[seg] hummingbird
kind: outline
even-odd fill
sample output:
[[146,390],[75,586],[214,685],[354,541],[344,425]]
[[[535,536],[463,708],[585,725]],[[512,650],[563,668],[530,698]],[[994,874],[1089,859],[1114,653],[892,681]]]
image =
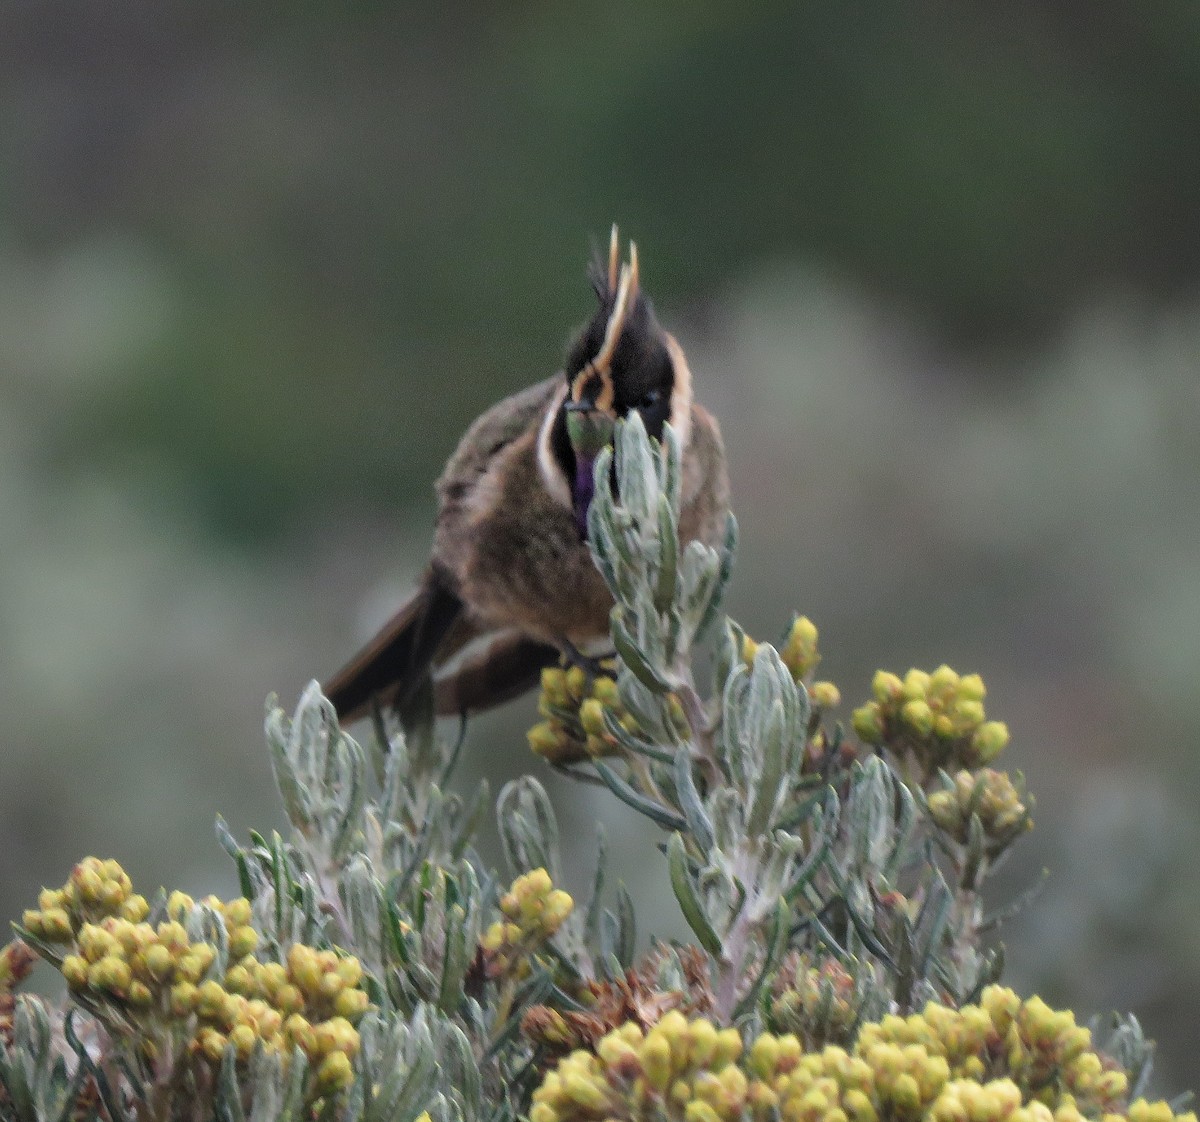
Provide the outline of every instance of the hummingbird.
[[691,373],[681,346],[659,323],[641,287],[637,246],[630,241],[628,261],[621,261],[617,227],[613,226],[607,262],[594,260],[588,272],[599,307],[570,343],[562,371],[498,402],[471,423],[436,484],[438,507],[430,560],[416,591],[353,658],[323,685],[343,723],[362,717],[377,707],[400,710],[431,682],[436,714],[466,716],[513,699],[538,683],[542,669],[564,657],[575,663],[608,642],[612,597],[588,550],[588,511],[594,495],[596,458],[612,443],[617,420],[638,412],[651,438],[661,438],[665,423],[672,426],[682,451],[681,540],[717,545],[726,531],[729,491],[724,448],[716,419],[694,399]]

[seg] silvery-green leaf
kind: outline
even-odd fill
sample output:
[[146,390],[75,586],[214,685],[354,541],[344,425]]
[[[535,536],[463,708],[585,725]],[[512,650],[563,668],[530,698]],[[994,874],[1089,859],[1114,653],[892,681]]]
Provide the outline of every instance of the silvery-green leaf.
[[613,793],[623,802],[664,828],[678,831],[686,829],[686,821],[673,811],[636,790],[620,777],[604,761],[596,760],[594,764],[596,772]]
[[722,786],[714,790],[708,797],[706,805],[713,825],[714,845],[715,850],[730,853],[736,851],[745,835],[744,821],[746,810],[742,795],[732,787]]
[[706,855],[714,845],[715,837],[713,824],[695,785],[690,751],[685,747],[676,752],[673,767],[675,792],[689,829],[701,853]]
[[611,618],[612,638],[616,651],[622,662],[638,679],[641,683],[654,692],[664,694],[670,691],[671,684],[648,660],[629,631],[621,609],[614,607]]
[[241,1091],[237,1077],[237,1051],[232,1045],[226,1045],[219,1070],[214,1105],[217,1118],[222,1122],[246,1122],[246,1118],[241,1102]]
[[758,837],[768,831],[788,786],[788,778],[785,774],[784,714],[783,701],[777,697],[772,701],[770,710],[757,733],[759,740],[755,747],[760,756],[760,770],[751,793],[751,807],[746,826],[749,837]]
[[606,729],[609,735],[613,736],[621,748],[660,763],[672,764],[676,754],[653,743],[637,737],[624,728],[612,710],[605,707],[603,714]]
[[286,718],[279,707],[271,707],[268,711],[265,722],[265,732],[271,756],[276,783],[284,802],[284,809],[293,825],[298,829],[305,830],[312,826],[312,810],[307,790],[300,780],[292,759]]
[[679,541],[676,525],[678,515],[672,509],[670,501],[666,495],[660,493],[658,504],[658,536],[660,548],[658,572],[653,603],[659,612],[665,612],[673,602],[676,593]]
[[622,505],[631,511],[638,520],[645,522],[651,519],[658,490],[658,480],[653,451],[641,415],[632,410],[623,421],[618,423],[615,442],[618,488]]
[[633,964],[636,947],[636,913],[632,899],[623,884],[618,884],[617,893],[617,910],[616,914],[617,924],[614,954],[623,968],[629,969]]
[[474,954],[475,946],[474,941],[469,941],[470,933],[465,922],[467,913],[463,907],[456,905],[448,909],[446,917],[442,972],[437,1003],[437,1007],[448,1014],[455,1012],[462,1000],[464,993],[463,981]]
[[908,853],[909,843],[918,820],[918,808],[912,793],[906,783],[894,782],[891,787],[897,810],[893,818],[892,829],[892,850],[881,868],[881,875],[888,883],[894,883]]
[[746,746],[747,737],[744,728],[750,684],[750,670],[739,661],[726,679],[722,704],[722,726],[721,733],[722,755],[735,786],[742,790],[747,789],[751,782],[755,761],[748,757]]
[[669,422],[663,425],[659,459],[659,491],[667,500],[674,523],[678,523],[681,508],[682,474],[681,466],[682,456],[678,434]]
[[705,913],[690,873],[682,835],[674,832],[668,846],[669,870],[673,890],[685,919],[702,947],[711,955],[719,958],[723,953],[723,944]]
[[352,851],[362,843],[363,815],[367,800],[365,780],[366,761],[362,748],[347,737],[344,742],[344,779],[343,806],[337,818],[331,841],[330,854],[339,863],[346,859]]
[[562,877],[559,865],[559,833],[553,809],[545,790],[537,780],[530,776],[524,776],[505,785],[497,799],[497,819],[508,866],[513,875],[519,875],[539,867],[545,868],[555,883],[562,883]]
[[641,730],[654,742],[663,743],[670,739],[663,695],[648,689],[625,664],[619,664],[617,674],[618,691],[622,705],[637,723]]
[[696,631],[710,604],[712,593],[718,580],[720,560],[716,552],[699,541],[693,540],[685,546],[679,565],[679,602],[682,609],[693,621],[692,630]]
[[738,543],[738,524],[731,511],[727,519],[725,539],[721,551],[721,558],[718,574],[705,611],[699,622],[695,632],[697,636],[703,636],[719,615],[733,567]]

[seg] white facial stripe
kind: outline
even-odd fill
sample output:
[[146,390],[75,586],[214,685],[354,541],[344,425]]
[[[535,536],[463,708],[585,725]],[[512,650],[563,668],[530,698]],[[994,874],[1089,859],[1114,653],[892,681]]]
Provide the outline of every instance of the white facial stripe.
[[573,500],[571,486],[550,447],[551,431],[568,391],[568,387],[565,380],[550,401],[540,426],[537,443],[537,461],[539,473],[550,495],[557,501],[569,509],[573,507]]
[[681,347],[671,334],[664,332],[667,347],[673,366],[674,374],[670,405],[669,421],[678,436],[681,449],[689,445],[691,422],[692,388],[690,369]]

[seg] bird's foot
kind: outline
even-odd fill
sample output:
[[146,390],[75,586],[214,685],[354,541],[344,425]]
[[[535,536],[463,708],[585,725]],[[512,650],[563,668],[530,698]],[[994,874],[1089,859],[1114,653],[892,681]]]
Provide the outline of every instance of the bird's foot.
[[598,655],[588,655],[578,649],[570,640],[563,638],[559,642],[567,667],[577,666],[585,671],[591,683],[598,677],[605,676],[611,677],[615,675],[615,650],[602,653]]

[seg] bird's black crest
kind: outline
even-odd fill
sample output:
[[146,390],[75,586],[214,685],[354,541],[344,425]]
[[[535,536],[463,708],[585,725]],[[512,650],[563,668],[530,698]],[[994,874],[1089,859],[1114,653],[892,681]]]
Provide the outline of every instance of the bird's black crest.
[[[654,395],[667,405],[657,426],[656,436],[668,413],[674,373],[664,334],[656,318],[651,304],[639,287],[634,296],[611,362],[617,412],[623,415],[631,409],[642,407]],[[598,300],[598,306],[592,317],[576,336],[568,351],[565,366],[566,377],[570,380],[601,351],[618,293],[610,286],[608,266],[597,254],[588,268],[589,280]],[[642,413],[649,429],[653,419],[648,410]]]

